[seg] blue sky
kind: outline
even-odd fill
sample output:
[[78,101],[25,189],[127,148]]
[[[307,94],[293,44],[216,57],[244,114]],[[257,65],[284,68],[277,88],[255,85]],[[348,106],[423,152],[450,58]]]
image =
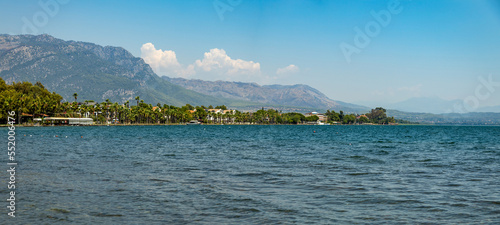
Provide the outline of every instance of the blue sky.
[[[1,1],[0,6],[0,33],[16,34],[25,33],[46,33],[65,40],[76,40],[123,47],[138,57],[143,57],[159,75],[212,80],[249,81],[261,84],[307,84],[323,92],[332,99],[371,105],[397,102],[413,97],[435,96],[446,99],[465,99],[470,96],[477,97],[476,89],[482,85],[480,76],[487,80],[491,73],[493,82],[500,82],[500,1],[465,0],[461,1],[444,0],[400,1],[369,1],[285,0],[267,1],[234,0],[132,1],[27,0],[23,1]],[[500,86],[494,86],[493,90],[482,88],[479,93],[489,92],[488,98],[481,95],[480,106],[500,105]],[[341,46],[350,46],[358,50],[346,57]],[[33,24],[34,30],[28,28],[23,18]],[[369,40],[359,38],[358,28]],[[382,22],[373,16],[372,12],[379,14]],[[39,3],[49,4],[48,11]],[[356,37],[363,44],[356,47]],[[214,6],[219,6],[219,12]]]

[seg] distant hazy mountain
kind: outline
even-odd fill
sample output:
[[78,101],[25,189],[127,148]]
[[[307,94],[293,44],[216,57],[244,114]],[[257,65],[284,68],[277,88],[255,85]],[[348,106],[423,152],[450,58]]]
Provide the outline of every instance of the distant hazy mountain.
[[437,97],[419,97],[417,98],[411,98],[407,100],[393,104],[389,104],[386,106],[387,108],[397,110],[409,112],[428,113],[440,114],[441,113],[449,113],[453,112],[454,105],[461,103],[459,100],[455,100],[451,101],[444,100]]
[[[419,97],[417,98],[411,98],[407,100],[400,102],[392,104],[387,104],[386,107],[391,109],[408,112],[427,113],[439,114],[446,113],[453,113],[458,111],[454,110],[456,105],[463,105],[463,100],[446,100],[436,97]],[[500,112],[500,106],[492,106],[488,107],[483,107],[479,108],[474,112]]]
[[500,113],[500,105],[496,106],[491,106],[481,107],[476,110],[476,112],[496,112]]
[[424,124],[451,125],[500,125],[500,113],[490,112],[481,112],[461,113],[463,114],[455,113],[450,113],[438,114],[424,113],[406,112],[395,110],[390,110],[390,109],[386,111],[388,116],[392,116],[396,118]]
[[213,96],[271,104],[276,105],[283,105],[305,107],[327,110],[325,109],[332,109],[337,111],[342,110],[350,112],[366,112],[370,109],[363,106],[351,104],[339,101],[332,100],[318,90],[306,85],[299,84],[297,85],[259,85],[255,83],[232,82],[222,81],[206,81],[194,79],[190,80],[179,78],[162,77],[173,83],[194,91]]
[[101,102],[107,99],[119,102],[132,101],[137,96],[149,103],[155,104],[159,103],[177,105],[183,105],[187,103],[195,105],[222,104],[232,104],[234,100],[223,99],[201,94],[170,83],[162,79],[153,72],[149,65],[140,58],[135,57],[123,48],[106,46],[105,47],[90,43],[60,40],[48,35],[18,35],[14,36],[8,35],[0,35],[0,75],[7,83],[23,81],[35,82],[40,81],[49,90],[61,94],[66,101],[73,101],[72,93],[78,93],[78,99],[87,100],[93,100]]

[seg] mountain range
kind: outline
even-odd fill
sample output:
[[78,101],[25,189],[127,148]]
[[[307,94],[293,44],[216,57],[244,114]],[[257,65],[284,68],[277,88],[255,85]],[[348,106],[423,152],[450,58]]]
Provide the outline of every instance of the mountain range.
[[107,99],[118,102],[133,101],[137,95],[146,102],[154,104],[158,103],[174,105],[183,105],[188,103],[195,105],[211,104],[218,105],[252,105],[256,103],[213,97],[185,89],[162,79],[154,73],[150,66],[140,58],[134,56],[123,48],[107,46],[105,47],[90,43],[71,41],[64,41],[48,35],[0,35],[0,75],[7,83],[24,81],[33,82],[40,81],[48,90],[57,92],[67,101],[71,101],[73,93],[77,93],[79,99],[96,101],[101,102]]
[[339,101],[332,100],[318,90],[306,85],[301,84],[291,85],[261,85],[254,83],[233,82],[223,81],[207,81],[196,79],[190,79],[162,77],[172,83],[197,92],[221,98],[229,98],[275,105],[279,105],[298,106],[322,110],[334,110],[338,111],[342,110],[348,112],[367,112],[369,108],[362,106]]
[[286,110],[307,111],[311,110],[342,109],[352,112],[357,111],[368,111],[366,107],[332,100],[314,88],[304,85],[283,86],[279,85],[262,86],[251,83],[225,82],[212,82],[196,80],[187,80],[176,78],[162,78],[155,74],[149,65],[145,63],[143,59],[136,57],[121,47],[101,46],[91,43],[72,41],[66,41],[45,35],[0,35],[0,75],[7,83],[24,81],[35,82],[40,81],[45,87],[62,95],[66,101],[73,101],[72,95],[76,92],[79,99],[90,100],[101,102],[107,99],[118,102],[133,101],[137,95],[145,101],[153,104],[160,103],[180,106],[188,103],[194,105],[219,105],[223,104],[237,108],[250,108],[271,107]]
[[387,115],[400,119],[425,124],[448,125],[496,125],[496,126],[500,125],[500,113],[490,112],[481,112],[459,113],[446,113],[440,114],[424,113],[406,112],[395,110],[391,110],[387,110]]
[[[385,104],[386,108],[402,111],[408,112],[429,113],[438,114],[457,113],[461,113],[459,108],[463,108],[463,100],[445,100],[438,97],[415,97],[403,101],[391,104]],[[480,107],[473,112],[500,112],[500,105],[498,106],[492,106]]]

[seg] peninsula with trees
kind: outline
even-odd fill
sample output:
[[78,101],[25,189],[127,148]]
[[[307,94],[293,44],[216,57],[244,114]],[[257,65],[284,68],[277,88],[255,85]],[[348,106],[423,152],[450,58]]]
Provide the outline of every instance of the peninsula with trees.
[[[402,120],[427,124],[494,125],[500,125],[500,113],[458,113],[438,114],[405,112],[396,110],[377,108],[373,109],[363,106],[330,99],[318,90],[304,84],[288,85],[262,85],[238,82],[190,80],[158,76],[142,58],[136,57],[122,47],[102,46],[86,42],[61,40],[49,35],[12,35],[0,34],[0,76],[3,80],[3,90],[8,91],[1,96],[2,110],[14,107],[21,121],[35,121],[42,114],[46,117],[59,117],[64,118],[75,117],[92,118],[98,124],[114,123],[125,124],[159,123],[164,124],[176,124],[195,119],[211,124],[223,123],[229,121],[236,123],[265,124],[307,124],[320,123],[343,124],[383,124],[402,123]],[[217,106],[225,106],[232,109],[231,113],[217,112]],[[13,90],[19,91],[24,88],[27,92],[13,94]],[[6,114],[3,110],[0,120],[5,118]],[[210,109],[210,105],[216,106]]]
[[325,114],[304,114],[296,112],[282,112],[275,109],[260,109],[253,112],[228,109],[225,105],[215,106],[193,106],[189,104],[180,107],[158,103],[154,105],[144,102],[139,95],[135,97],[135,102],[126,101],[125,103],[112,102],[108,99],[100,103],[92,100],[86,100],[78,103],[78,93],[73,94],[74,102],[63,102],[62,96],[54,92],[50,92],[39,82],[33,85],[29,82],[19,82],[9,85],[0,77],[0,100],[1,106],[0,123],[5,124],[7,120],[8,111],[16,111],[18,124],[31,125],[38,123],[35,121],[41,121],[41,125],[46,124],[51,125],[54,121],[49,118],[91,118],[94,124],[100,124],[104,125],[111,124],[129,125],[138,124],[183,124],[189,121],[194,120],[207,124],[318,124],[322,122],[332,124],[393,124],[407,121],[399,121],[391,117],[387,117],[385,109],[381,108],[372,109],[368,114],[346,114],[342,111],[338,112],[328,110]]

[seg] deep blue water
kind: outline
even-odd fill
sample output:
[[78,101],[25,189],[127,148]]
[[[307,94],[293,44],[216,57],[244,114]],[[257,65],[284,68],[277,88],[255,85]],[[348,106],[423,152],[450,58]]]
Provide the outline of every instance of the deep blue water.
[[[1,220],[25,224],[276,224],[378,224],[426,223],[435,224],[500,224],[500,127],[434,126],[141,126],[111,127],[49,127],[17,128],[17,218],[7,218],[7,202],[3,201]],[[5,151],[1,153],[0,196],[7,198],[7,149],[2,147]],[[8,129],[1,128],[1,145],[6,146]]]

